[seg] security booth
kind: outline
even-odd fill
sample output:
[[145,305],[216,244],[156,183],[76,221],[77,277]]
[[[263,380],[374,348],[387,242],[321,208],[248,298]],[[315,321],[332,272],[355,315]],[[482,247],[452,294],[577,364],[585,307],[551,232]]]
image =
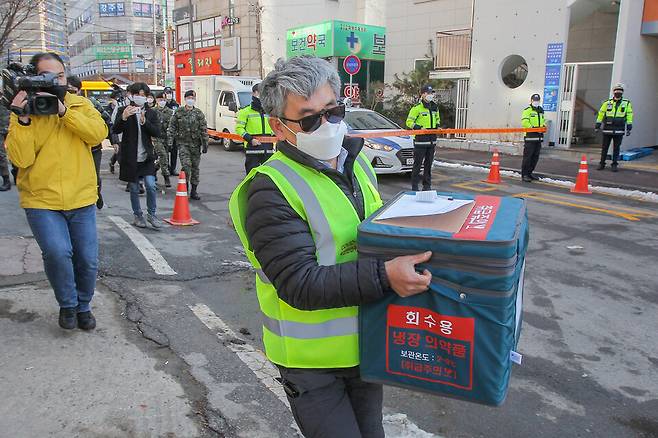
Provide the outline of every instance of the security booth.
[[[373,83],[384,83],[384,66],[386,42],[386,28],[382,27],[337,20],[328,20],[320,23],[292,28],[287,31],[287,57],[291,58],[296,56],[309,55],[320,57],[326,59],[335,65],[339,73],[343,85],[341,89],[341,96],[349,97],[356,102],[373,88]],[[350,87],[350,75],[345,68],[346,64],[349,71],[355,71],[353,63],[345,63],[345,57],[356,56],[360,61],[360,67],[351,79],[352,87]]]

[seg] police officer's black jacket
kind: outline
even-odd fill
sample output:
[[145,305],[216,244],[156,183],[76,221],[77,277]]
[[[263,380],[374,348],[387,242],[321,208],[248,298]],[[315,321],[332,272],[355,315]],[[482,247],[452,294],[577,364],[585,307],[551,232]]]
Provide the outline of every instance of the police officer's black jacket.
[[[250,244],[268,279],[274,284],[281,299],[293,307],[302,310],[314,310],[358,305],[374,301],[391,292],[383,260],[360,258],[356,261],[329,266],[319,266],[316,259],[316,247],[308,223],[303,220],[288,203],[273,181],[266,175],[258,174],[249,186],[246,225],[246,229]],[[278,142],[277,149],[293,160],[319,171],[330,177],[354,205],[360,218],[364,219],[363,196],[353,173],[354,163],[363,146],[363,139],[346,139],[342,147],[348,151],[344,173],[328,168],[318,161],[285,142]],[[347,212],[335,211],[331,214],[346,214]]]

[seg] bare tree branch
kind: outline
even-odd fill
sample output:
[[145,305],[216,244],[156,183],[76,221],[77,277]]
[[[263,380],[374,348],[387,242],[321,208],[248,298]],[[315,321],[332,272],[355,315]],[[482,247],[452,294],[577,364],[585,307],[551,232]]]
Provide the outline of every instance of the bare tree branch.
[[17,30],[31,17],[39,13],[39,9],[45,0],[3,0],[0,4],[0,57],[10,48],[12,43],[17,40]]

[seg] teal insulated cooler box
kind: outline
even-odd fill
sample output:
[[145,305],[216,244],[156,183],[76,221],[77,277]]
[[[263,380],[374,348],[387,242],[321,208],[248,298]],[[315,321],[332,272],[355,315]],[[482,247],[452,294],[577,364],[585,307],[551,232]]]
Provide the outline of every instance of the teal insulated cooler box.
[[507,393],[513,362],[521,363],[516,350],[521,328],[523,281],[529,232],[525,200],[519,198],[428,192],[402,192],[360,225],[357,242],[360,256],[386,259],[432,251],[431,260],[416,267],[420,271],[428,269],[434,277],[427,292],[404,299],[393,293],[377,302],[361,306],[359,314],[361,374],[365,380],[496,406],[503,402]]

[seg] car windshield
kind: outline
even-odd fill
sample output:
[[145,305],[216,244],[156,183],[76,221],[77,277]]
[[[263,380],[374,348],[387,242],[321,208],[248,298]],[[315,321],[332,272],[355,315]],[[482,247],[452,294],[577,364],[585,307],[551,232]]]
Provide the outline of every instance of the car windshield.
[[345,119],[346,123],[354,130],[368,130],[391,129],[401,129],[398,125],[376,112],[372,111],[347,111]]
[[238,92],[239,106],[241,108],[245,107],[251,103],[252,97],[252,93],[250,92]]

